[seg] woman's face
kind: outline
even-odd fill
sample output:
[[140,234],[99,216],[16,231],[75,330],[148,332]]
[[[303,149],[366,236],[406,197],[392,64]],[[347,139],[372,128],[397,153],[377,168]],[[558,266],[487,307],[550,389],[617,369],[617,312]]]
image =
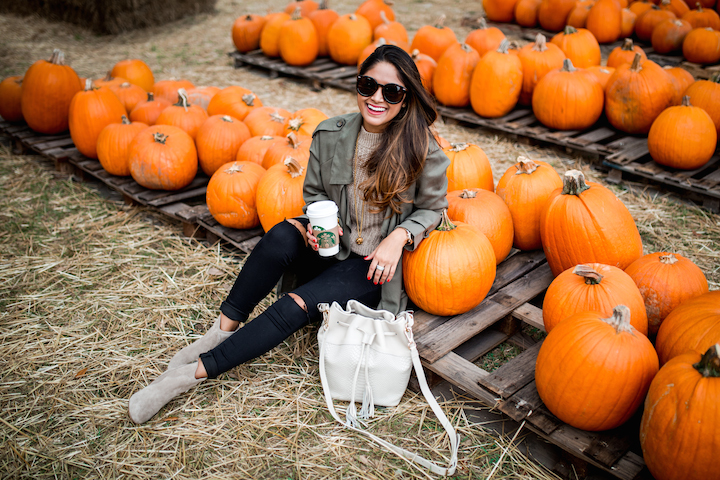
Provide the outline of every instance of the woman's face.
[[[377,133],[381,132],[384,128],[400,111],[406,99],[396,104],[389,104],[383,97],[382,92],[382,88],[378,88],[371,96],[367,97],[357,94],[358,107],[363,118],[363,126],[368,132]],[[371,77],[379,84],[383,85],[393,83],[405,87],[397,72],[396,68],[391,64],[387,62],[379,62],[367,71],[364,75]]]

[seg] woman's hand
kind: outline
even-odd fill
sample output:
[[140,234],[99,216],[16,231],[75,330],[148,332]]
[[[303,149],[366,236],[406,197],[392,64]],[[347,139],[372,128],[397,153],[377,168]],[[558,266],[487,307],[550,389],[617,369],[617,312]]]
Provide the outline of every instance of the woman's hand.
[[368,280],[372,279],[375,284],[382,284],[391,281],[394,275],[404,247],[407,242],[407,235],[404,229],[400,228],[396,228],[384,239],[381,242],[372,253],[364,258],[367,260],[372,260],[368,272]]
[[[319,249],[317,238],[313,235],[312,226],[309,222],[307,225],[307,229],[306,233],[307,241],[308,246],[314,250],[314,251],[318,251]],[[338,224],[338,232],[339,236],[343,236],[343,229]]]

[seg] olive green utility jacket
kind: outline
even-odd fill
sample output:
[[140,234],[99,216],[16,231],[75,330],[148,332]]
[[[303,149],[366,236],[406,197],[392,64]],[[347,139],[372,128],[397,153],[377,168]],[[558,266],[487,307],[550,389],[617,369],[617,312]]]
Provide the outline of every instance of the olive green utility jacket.
[[[362,123],[360,112],[331,118],[320,123],[314,132],[306,178],[304,183],[303,196],[306,205],[323,200],[333,200],[339,207],[340,225],[346,234],[341,237],[338,259],[343,260],[349,256],[351,227],[347,224],[350,214],[347,198],[347,186],[353,183],[352,159],[354,155],[356,142]],[[406,193],[412,203],[403,203],[401,213],[397,214],[388,209],[381,227],[383,239],[397,227],[406,228],[412,235],[414,243],[406,245],[406,249],[412,251],[440,224],[442,210],[448,207],[446,195],[448,182],[445,171],[451,162],[432,138],[423,170],[418,179]],[[401,256],[393,280],[382,285],[380,304],[376,307],[397,314],[406,309],[408,300],[404,289]]]

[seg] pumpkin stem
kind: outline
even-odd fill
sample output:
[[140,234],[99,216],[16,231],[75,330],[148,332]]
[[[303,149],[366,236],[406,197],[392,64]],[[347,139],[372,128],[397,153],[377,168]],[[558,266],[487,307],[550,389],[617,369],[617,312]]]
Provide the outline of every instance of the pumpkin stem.
[[700,361],[692,366],[704,377],[720,377],[720,344],[715,344],[708,349],[702,357]]
[[242,165],[237,163],[238,162],[233,162],[231,166],[227,169],[226,168],[225,173],[231,175],[238,172],[242,172],[243,171],[242,167],[244,167]]
[[130,88],[131,84],[128,82],[123,82],[120,86],[120,88]]
[[65,65],[64,53],[60,50],[58,49],[54,49],[52,54],[49,60],[48,61],[53,64],[56,65]]
[[538,33],[536,37],[535,42],[533,48],[534,51],[543,52],[547,50],[548,49],[547,44],[547,40],[545,36],[541,33]]
[[472,47],[471,47],[465,43],[463,43],[461,44],[461,48],[464,52],[468,53],[472,51]]
[[669,6],[671,4],[671,0],[662,0],[660,5],[663,6]]
[[286,136],[288,139],[288,141],[290,145],[294,149],[298,149],[301,143],[298,138],[295,132],[291,132]]
[[288,167],[288,173],[290,174],[291,178],[295,178],[301,175],[304,171],[304,169],[297,160],[292,157],[288,156],[284,161],[284,165]]
[[147,102],[155,101],[154,100],[154,93],[152,92],[148,92],[147,95]]
[[569,170],[564,174],[563,183],[563,189],[561,194],[566,195],[579,195],[586,190],[590,188],[585,182],[584,174],[578,170]]
[[664,255],[659,256],[659,261],[664,264],[669,265],[671,265],[677,263],[678,261],[677,257],[673,254],[669,253]]
[[265,135],[264,134],[261,138],[261,140],[265,141],[272,140],[276,137]]
[[325,10],[329,9],[327,0],[321,0],[318,10]]
[[233,123],[233,118],[227,115],[223,115],[221,118],[222,121],[230,123]]
[[682,99],[682,106],[692,106],[690,102],[690,96],[686,95],[684,95]]
[[564,35],[569,35],[577,33],[577,29],[574,27],[569,25],[565,27],[564,32],[563,30]]
[[271,121],[274,121],[280,123],[284,123],[285,121],[285,117],[281,116],[276,110],[270,114]]
[[703,9],[702,6],[700,2],[696,2],[696,8],[697,6],[696,10],[701,13],[702,11],[703,13]]
[[388,20],[384,10],[381,10],[380,12],[380,16],[382,21],[384,25],[389,25],[390,23],[390,21]]
[[95,87],[94,86],[92,79],[88,78],[87,77],[84,90],[87,91],[91,90]]
[[624,305],[618,305],[613,308],[613,313],[611,317],[601,320],[612,326],[616,331],[618,333],[624,332],[633,333],[634,329],[631,324],[631,313],[629,308]]
[[443,29],[444,27],[444,23],[446,19],[446,15],[445,14],[441,14],[435,24],[435,28],[439,29]]
[[253,18],[251,14],[247,14],[244,20],[249,22],[253,20]]
[[599,285],[604,277],[598,272],[588,265],[581,264],[574,267],[573,273],[584,278],[585,284],[590,285]]
[[180,88],[179,90],[178,88],[178,102],[173,106],[179,106],[183,107],[186,112],[188,111],[189,104],[186,91],[184,88]]
[[483,30],[488,28],[486,19],[484,18],[486,17],[480,17],[479,21],[479,25],[478,29]]
[[641,68],[640,64],[642,60],[640,53],[636,53],[633,59],[630,70],[634,72],[637,72],[641,70]]
[[462,194],[461,192],[460,198],[465,199],[469,199],[476,198],[477,192],[478,191],[474,190],[463,189]]
[[453,224],[448,215],[447,209],[443,209],[441,216],[441,221],[436,230],[443,231],[450,231],[458,227],[454,224]]
[[123,125],[127,125],[131,124],[131,123],[126,115],[122,115],[121,117],[121,121]]
[[501,42],[497,50],[497,52],[504,54],[508,54],[509,52],[510,47],[510,43],[506,38],[501,41]]
[[348,18],[353,21],[357,20],[357,16],[353,13],[354,14],[350,14]]
[[621,50],[626,51],[633,51],[634,49],[634,43],[632,39],[630,38],[625,38],[624,41],[623,45],[621,46]]
[[242,96],[242,101],[248,106],[252,107],[253,105],[254,99],[256,98],[256,94],[250,93]]
[[387,40],[383,37],[380,37],[376,42],[376,48],[380,46],[385,45],[387,44]]
[[301,9],[300,7],[296,7],[291,16],[291,20],[300,20],[302,17],[301,13]]
[[566,72],[574,72],[577,70],[573,65],[571,59],[567,58],[563,60],[563,67],[561,71]]
[[464,150],[468,148],[468,144],[466,143],[454,143],[450,145],[452,146],[451,147],[450,151],[455,152],[459,152]]
[[153,132],[153,137],[154,141],[158,143],[165,144],[168,137],[168,135],[160,133],[161,132],[155,132],[154,134]]
[[112,81],[115,77],[114,78],[111,74],[111,70],[109,70],[106,75],[102,80],[107,82]]
[[711,82],[716,83],[720,83],[720,72],[719,72],[715,74],[714,73],[710,79]]
[[525,174],[531,174],[540,166],[534,162],[534,161],[523,156],[519,156],[517,160],[518,160],[518,164],[516,165],[517,169],[514,175]]

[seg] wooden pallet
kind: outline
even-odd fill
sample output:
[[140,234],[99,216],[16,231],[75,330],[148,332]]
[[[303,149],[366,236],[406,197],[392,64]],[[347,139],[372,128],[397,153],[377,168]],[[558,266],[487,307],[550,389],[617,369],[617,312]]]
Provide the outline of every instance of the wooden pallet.
[[[620,479],[631,480],[639,477],[644,467],[643,458],[630,448],[636,448],[638,427],[637,421],[633,421],[615,430],[603,432],[587,432],[569,426],[550,413],[539,398],[534,379],[534,366],[541,343],[521,333],[520,324],[524,323],[543,330],[541,310],[529,302],[545,291],[553,278],[542,251],[514,253],[498,266],[496,279],[490,292],[480,305],[469,312],[453,317],[437,317],[421,311],[415,314],[415,338],[425,368],[463,390],[481,402],[498,410],[519,422],[524,421],[526,426],[543,438],[585,462],[596,466]],[[523,352],[493,372],[487,372],[473,362],[504,342],[523,348]]]
[[603,161],[603,165],[612,168],[607,180],[616,183],[625,178],[633,180],[640,178],[662,186],[667,190],[680,192],[683,197],[696,202],[714,213],[720,213],[720,148],[708,163],[701,167],[693,170],[679,170],[657,164],[650,155],[647,145],[647,139],[643,137],[643,142],[639,143],[632,148],[606,157]]

